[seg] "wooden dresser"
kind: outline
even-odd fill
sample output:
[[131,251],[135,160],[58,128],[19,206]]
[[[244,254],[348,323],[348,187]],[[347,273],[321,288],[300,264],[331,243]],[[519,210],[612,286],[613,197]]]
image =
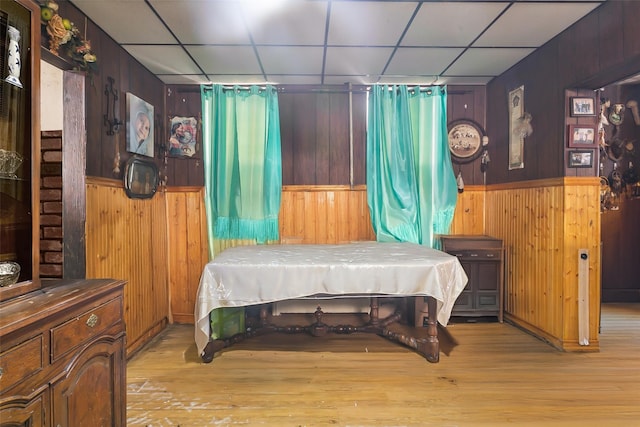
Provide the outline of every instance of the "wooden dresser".
[[467,275],[469,280],[467,285],[456,301],[452,311],[452,316],[496,316],[501,323],[503,320],[504,290],[504,252],[502,240],[487,235],[441,235],[442,250],[458,258]]
[[126,426],[126,384],[125,327],[123,319],[123,288],[126,282],[110,279],[86,280],[43,280],[41,289],[0,303],[0,426],[105,427]]

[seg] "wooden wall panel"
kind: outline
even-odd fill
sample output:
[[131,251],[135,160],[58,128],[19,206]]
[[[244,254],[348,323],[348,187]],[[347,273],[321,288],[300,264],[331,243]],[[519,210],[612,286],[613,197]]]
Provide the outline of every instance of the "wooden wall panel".
[[580,350],[578,328],[578,251],[583,248],[589,250],[589,279],[590,289],[589,298],[590,340],[597,342],[599,331],[601,288],[601,275],[600,246],[601,226],[600,213],[599,182],[598,178],[567,178],[565,182],[564,201],[564,256],[563,265],[565,277],[563,306],[564,314],[563,349]]
[[[279,98],[283,175],[283,185],[351,185],[350,156],[350,123],[349,92],[346,86],[327,86],[323,87],[303,86],[280,86]],[[366,134],[364,127],[366,120],[366,96],[359,92],[353,94],[353,184],[362,184],[366,181],[365,174],[365,155]]]
[[88,178],[86,187],[87,211],[86,234],[87,260],[87,278],[106,278],[123,279],[129,281],[125,287],[125,322],[127,326],[127,355],[138,349],[165,326],[169,312],[168,295],[167,259],[168,242],[164,192],[158,192],[152,199],[144,200],[127,198],[121,184],[116,181]]
[[[460,85],[458,86],[449,86],[447,96],[447,118],[448,124],[459,119],[465,119],[472,120],[477,123],[487,132],[486,125],[486,86],[472,86]],[[480,185],[484,184],[484,176],[480,168],[481,159],[479,158],[472,162],[464,164],[453,164],[455,175],[461,172],[466,185]],[[490,145],[492,136],[489,133],[490,141]]]
[[204,266],[209,260],[207,235],[206,214],[203,202],[203,195],[204,189],[200,187],[184,187],[180,188],[171,188],[166,192],[168,249],[169,253],[168,266],[170,297],[170,307],[173,321],[177,323],[194,323],[193,313],[194,315],[195,299],[201,274]]
[[345,243],[360,240],[376,240],[371,224],[367,202],[366,187],[360,186],[352,189],[347,186],[284,186],[280,214],[280,239],[282,243],[325,244]]
[[[202,159],[202,151],[201,124],[199,124],[196,147],[196,154],[192,157],[173,157],[167,155],[168,136],[162,134],[158,139],[158,151],[163,160],[163,164],[160,171],[168,186],[202,186],[204,182],[204,169]],[[200,123],[201,119],[201,106],[200,85],[168,85],[165,98],[167,113],[163,117],[168,133],[170,133],[170,121],[173,116],[188,117],[195,117]]]
[[453,220],[451,225],[450,234],[455,234],[478,235],[485,234],[485,219],[484,215],[485,209],[485,186],[465,186],[464,193],[459,193]]
[[[586,351],[598,349],[599,308],[600,299],[599,208],[599,187],[597,178],[565,178],[488,187],[486,197],[486,233],[504,240],[506,250],[505,303],[506,317],[552,343],[561,349]],[[578,346],[578,279],[577,270],[578,251],[581,247],[589,250],[590,345],[585,347]]]

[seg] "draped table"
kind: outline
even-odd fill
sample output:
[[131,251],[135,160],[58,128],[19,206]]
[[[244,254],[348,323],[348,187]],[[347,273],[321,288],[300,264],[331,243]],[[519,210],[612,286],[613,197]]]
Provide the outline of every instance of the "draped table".
[[456,299],[467,284],[467,277],[456,257],[435,249],[412,243],[353,242],[348,244],[326,245],[258,245],[233,247],[223,251],[204,267],[198,290],[195,311],[195,339],[199,354],[208,362],[213,358],[212,352],[231,344],[228,340],[211,338],[209,316],[214,309],[226,307],[244,307],[291,299],[324,298],[372,297],[372,301],[382,296],[428,296],[429,305],[428,338],[424,339],[402,336],[398,337],[386,328],[388,322],[379,322],[372,306],[371,324],[361,330],[377,333],[412,347],[431,361],[437,361],[439,352],[436,323],[446,326]]

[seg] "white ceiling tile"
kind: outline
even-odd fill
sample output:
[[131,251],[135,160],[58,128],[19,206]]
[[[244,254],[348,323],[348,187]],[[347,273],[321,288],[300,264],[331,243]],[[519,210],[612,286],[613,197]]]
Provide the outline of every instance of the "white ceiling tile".
[[457,46],[466,47],[506,8],[509,3],[491,3],[483,2],[462,4],[453,2],[444,2],[442,3],[424,3],[416,16],[402,41],[402,46]]
[[448,85],[485,85],[495,77],[478,77],[468,76],[460,77],[440,76],[436,83],[436,84],[441,85],[443,84]]
[[529,48],[470,48],[446,71],[446,75],[455,76],[495,76],[500,74],[531,53],[535,49]]
[[194,62],[188,56],[181,47],[176,46],[136,45],[126,45],[124,48],[154,74],[198,74],[201,72]]
[[152,43],[156,44],[167,43],[176,43],[175,39],[149,7],[142,1],[131,1],[115,0],[109,1],[77,0],[73,2],[84,14],[88,16],[100,27],[107,30],[108,34],[119,44],[139,44]]
[[180,1],[172,0],[150,0],[151,4],[162,17],[171,30],[183,44],[249,44],[250,40],[242,16],[239,2],[199,0]]
[[[167,84],[197,84],[212,76],[228,83],[265,83],[265,78],[281,84],[371,84],[383,79],[390,82],[424,83],[441,73],[439,81],[451,84],[484,84],[509,68],[542,44],[602,3],[589,0],[486,0],[414,1],[392,0],[282,0],[278,6],[265,10],[272,2],[241,0],[69,0],[118,43]],[[473,48],[465,51],[455,63],[442,72],[470,42],[477,39]],[[392,61],[386,65],[395,49]]]
[[209,79],[203,75],[196,75],[181,74],[177,75],[161,75],[157,76],[166,84],[177,85],[198,85],[208,83]]
[[248,46],[188,46],[186,48],[207,74],[237,74],[242,75],[261,74],[261,70],[259,64],[252,47]]
[[211,83],[228,85],[239,84],[237,85],[256,84],[265,84],[267,83],[262,75],[220,75],[214,74],[210,75]]
[[387,75],[379,77],[381,78],[375,83],[384,84],[395,84],[418,85],[430,85],[439,84],[436,76],[385,76]]
[[289,74],[285,75],[269,75],[267,79],[275,84],[284,85],[318,85],[322,83],[321,79],[321,75],[302,75]]
[[366,85],[373,84],[378,81],[378,76],[364,75],[325,75],[324,84],[329,85],[341,85],[350,83],[356,85]]
[[336,1],[332,2],[328,39],[328,45],[391,46],[397,44],[418,3],[414,2],[379,2],[357,1]]
[[328,47],[326,55],[325,73],[347,75],[353,74],[362,75],[378,75],[382,72],[387,61],[393,50],[392,48],[375,48],[353,47]]
[[596,7],[597,3],[559,3],[554,4],[544,3],[516,3],[510,8],[477,41],[473,46],[502,46],[537,47],[542,45]]
[[324,39],[327,9],[327,1],[304,2],[296,1],[288,1],[273,9],[266,10],[260,7],[256,7],[256,2],[245,5],[244,10],[247,25],[255,43],[259,44],[308,45],[315,45],[319,46],[324,44]]
[[444,48],[399,48],[395,53],[387,69],[384,74],[397,75],[438,75],[464,50],[461,48],[454,48],[450,49]]
[[256,48],[266,74],[318,74],[322,72],[323,54],[324,50],[322,47],[260,46]]

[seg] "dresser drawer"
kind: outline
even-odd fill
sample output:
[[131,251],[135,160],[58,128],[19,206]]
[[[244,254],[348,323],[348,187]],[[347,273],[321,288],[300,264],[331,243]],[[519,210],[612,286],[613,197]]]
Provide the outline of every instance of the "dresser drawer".
[[122,319],[122,308],[121,299],[115,299],[73,318],[65,323],[51,329],[51,352],[52,362],[72,349],[86,342],[99,335],[105,330]]
[[42,346],[43,348],[43,338],[41,334],[4,352],[0,356],[0,390],[4,391],[10,388],[22,380],[43,369],[44,364]]

